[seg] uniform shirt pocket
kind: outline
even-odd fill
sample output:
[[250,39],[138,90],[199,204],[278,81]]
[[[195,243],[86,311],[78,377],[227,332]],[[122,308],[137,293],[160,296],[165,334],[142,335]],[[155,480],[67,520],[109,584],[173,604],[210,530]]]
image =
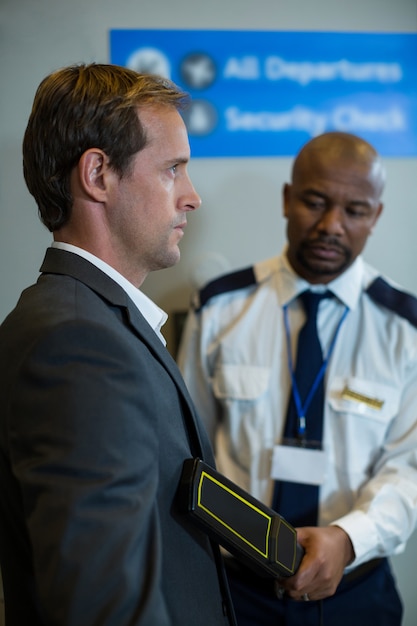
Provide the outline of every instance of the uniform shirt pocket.
[[213,392],[218,399],[227,399],[244,400],[248,401],[257,399],[265,393],[268,387],[270,375],[270,369],[266,367],[247,365],[247,366],[228,364],[222,364],[222,366],[216,369],[213,381]]
[[391,385],[354,377],[348,378],[340,378],[334,379],[329,395],[329,402],[331,407],[336,414],[348,414],[354,416],[359,416],[385,424],[389,423],[398,412],[400,404],[400,391]]
[[387,433],[399,410],[400,402],[400,392],[392,386],[356,377],[334,379],[328,397],[330,408],[330,419],[327,425],[327,432],[333,444],[331,448],[331,461],[337,468],[338,475],[347,475],[352,486],[357,487],[366,480],[380,456],[386,441]]

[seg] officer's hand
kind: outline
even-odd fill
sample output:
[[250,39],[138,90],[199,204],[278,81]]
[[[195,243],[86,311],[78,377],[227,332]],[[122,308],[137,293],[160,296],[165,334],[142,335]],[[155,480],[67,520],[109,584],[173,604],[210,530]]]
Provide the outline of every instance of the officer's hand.
[[305,553],[297,573],[290,578],[277,581],[277,595],[287,594],[293,599],[302,601],[323,599],[334,594],[343,575],[344,569],[354,558],[354,551],[350,539],[343,529],[337,526],[331,526],[323,528],[309,527],[297,528],[297,540],[303,546]]

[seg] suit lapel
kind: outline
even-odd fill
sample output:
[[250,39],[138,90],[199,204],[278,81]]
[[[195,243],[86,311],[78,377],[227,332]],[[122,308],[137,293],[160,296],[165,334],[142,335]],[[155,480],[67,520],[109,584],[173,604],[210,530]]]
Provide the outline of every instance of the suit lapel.
[[68,275],[84,283],[112,305],[125,309],[132,330],[147,346],[153,355],[166,369],[177,387],[182,397],[188,432],[193,451],[196,455],[203,456],[203,447],[201,441],[201,436],[194,410],[194,406],[182,377],[174,360],[141,313],[125,291],[115,281],[93,264],[84,258],[71,252],[55,248],[48,248],[43,262],[40,271],[46,273]]

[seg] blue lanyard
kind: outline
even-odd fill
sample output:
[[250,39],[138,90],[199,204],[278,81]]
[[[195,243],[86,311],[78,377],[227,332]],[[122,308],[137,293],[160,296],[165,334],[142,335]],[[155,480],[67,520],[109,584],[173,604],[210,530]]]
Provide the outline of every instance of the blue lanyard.
[[329,361],[334,348],[339,331],[349,311],[349,307],[346,306],[336,329],[327,354],[323,361],[322,365],[314,380],[310,390],[303,405],[302,403],[299,391],[295,377],[295,373],[292,358],[290,328],[288,314],[288,303],[283,308],[287,347],[288,363],[288,367],[291,375],[292,387],[292,391],[298,417],[298,434],[301,439],[305,438],[306,426],[306,420],[305,416],[316,391],[324,376]]

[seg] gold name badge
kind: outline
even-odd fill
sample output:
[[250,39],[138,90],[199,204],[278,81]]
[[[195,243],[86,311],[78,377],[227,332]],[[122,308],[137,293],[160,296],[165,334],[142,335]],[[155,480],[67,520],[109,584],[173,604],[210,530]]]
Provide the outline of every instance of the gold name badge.
[[376,410],[381,410],[384,404],[384,400],[379,399],[370,397],[352,390],[345,386],[342,392],[342,398],[345,399],[358,402],[363,403],[372,408]]

